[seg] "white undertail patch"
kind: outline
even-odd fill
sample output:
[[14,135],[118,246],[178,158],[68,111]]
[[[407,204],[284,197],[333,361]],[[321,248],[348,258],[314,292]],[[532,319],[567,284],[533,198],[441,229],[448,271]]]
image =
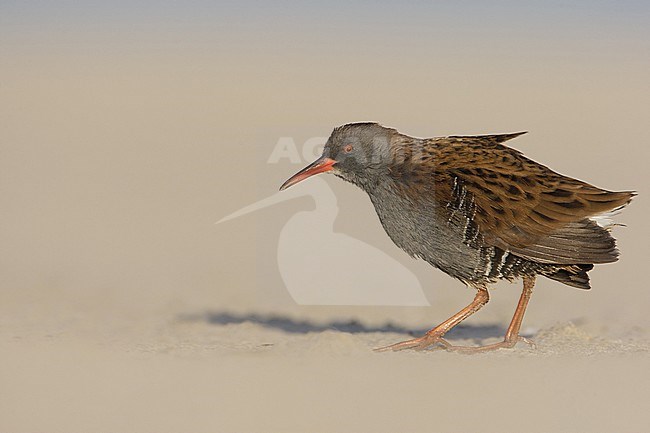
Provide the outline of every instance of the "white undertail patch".
[[614,222],[613,218],[621,212],[621,211],[626,205],[622,205],[610,211],[604,212],[593,216],[589,218],[592,222],[593,221],[601,227],[610,230],[613,226],[620,225]]

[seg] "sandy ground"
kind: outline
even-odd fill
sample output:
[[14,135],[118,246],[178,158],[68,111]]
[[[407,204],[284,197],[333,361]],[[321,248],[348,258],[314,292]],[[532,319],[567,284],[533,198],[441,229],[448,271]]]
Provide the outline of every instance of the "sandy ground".
[[[644,432],[650,422],[647,407],[650,396],[650,346],[643,330],[630,331],[634,338],[614,339],[588,333],[587,327],[566,323],[527,332],[538,343],[535,350],[521,343],[516,349],[471,356],[440,351],[376,353],[370,349],[409,337],[406,329],[395,324],[373,324],[348,320],[316,321],[284,315],[246,314],[221,311],[189,311],[171,306],[149,315],[129,315],[106,306],[102,311],[75,311],[68,305],[53,309],[19,308],[14,304],[12,309],[3,308],[0,335],[1,362],[0,431],[5,432],[257,432],[423,432],[427,431],[450,432]],[[451,334],[449,339],[461,345],[494,342],[502,330],[501,325],[465,325]]]
[[[483,432],[638,433],[650,431],[650,304],[648,289],[650,186],[648,133],[650,10],[646,2],[556,4],[552,2],[340,2],[178,2],[1,2],[0,24],[0,433],[98,433]],[[511,143],[516,149],[558,171],[611,190],[638,190],[638,197],[621,215],[615,232],[622,255],[618,263],[594,268],[591,292],[572,289],[547,280],[538,281],[522,330],[538,344],[536,350],[520,344],[513,350],[470,356],[441,351],[376,353],[371,350],[421,333],[465,306],[474,295],[456,281],[399,251],[384,233],[368,198],[353,186],[331,177],[275,194],[283,181],[316,157],[317,149],[337,124],[372,120],[418,137],[531,131]],[[512,314],[521,289],[506,284],[498,286],[489,305],[448,337],[459,345],[498,342]],[[295,295],[316,288],[317,294],[345,294],[353,288],[370,291],[419,289],[430,306],[394,303],[295,303]],[[261,200],[269,206],[217,226],[217,220]]]

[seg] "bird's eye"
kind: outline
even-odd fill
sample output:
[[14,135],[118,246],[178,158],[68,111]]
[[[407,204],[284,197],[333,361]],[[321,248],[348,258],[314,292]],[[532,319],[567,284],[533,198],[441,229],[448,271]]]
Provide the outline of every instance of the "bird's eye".
[[344,153],[350,153],[353,149],[353,145],[351,144],[347,144],[343,149]]

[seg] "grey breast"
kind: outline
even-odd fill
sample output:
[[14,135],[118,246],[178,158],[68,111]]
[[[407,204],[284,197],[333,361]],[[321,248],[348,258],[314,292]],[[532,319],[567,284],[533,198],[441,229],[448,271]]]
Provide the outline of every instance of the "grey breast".
[[480,247],[468,245],[464,240],[466,217],[460,213],[449,216],[447,212],[443,212],[433,199],[425,197],[415,204],[409,198],[397,193],[391,179],[375,185],[368,193],[385,230],[394,243],[410,255],[424,260],[448,274],[467,283],[482,280],[485,266],[485,253]]

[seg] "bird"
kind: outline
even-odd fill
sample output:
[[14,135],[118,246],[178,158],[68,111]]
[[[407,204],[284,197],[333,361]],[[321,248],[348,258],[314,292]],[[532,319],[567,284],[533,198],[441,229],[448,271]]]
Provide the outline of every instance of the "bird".
[[[519,341],[534,344],[518,334],[537,278],[545,277],[575,288],[590,289],[589,273],[595,265],[616,262],[619,254],[611,230],[615,224],[612,218],[633,199],[635,191],[609,191],[558,173],[503,144],[527,132],[504,134],[415,138],[375,122],[357,122],[336,127],[326,142],[321,156],[282,184],[280,191],[319,173],[330,173],[359,187],[367,193],[385,231],[393,242],[412,257],[423,260],[476,291],[475,299],[460,311],[419,337],[375,349],[381,351],[441,349],[466,353],[474,353],[514,347]],[[524,284],[515,312],[502,341],[481,346],[455,346],[444,338],[447,332],[487,304],[490,298],[489,287],[500,280],[520,280]]]
[[[430,306],[416,276],[405,266],[380,249],[345,234],[335,232],[333,228],[339,209],[334,192],[324,179],[313,179],[310,185],[299,186],[285,193],[277,193],[242,208],[218,221],[219,224],[280,203],[297,198],[310,197],[315,205],[313,209],[296,212],[284,224],[277,239],[277,263],[279,274],[291,298],[299,305],[385,305]],[[375,273],[359,274],[354,263],[340,263],[338,251],[334,246],[363,259],[364,266],[375,269]],[[315,277],[323,267],[336,268],[338,281],[335,285],[331,279]],[[333,247],[314,250],[313,245],[332,245]],[[320,227],[318,231],[308,229],[315,226]]]

